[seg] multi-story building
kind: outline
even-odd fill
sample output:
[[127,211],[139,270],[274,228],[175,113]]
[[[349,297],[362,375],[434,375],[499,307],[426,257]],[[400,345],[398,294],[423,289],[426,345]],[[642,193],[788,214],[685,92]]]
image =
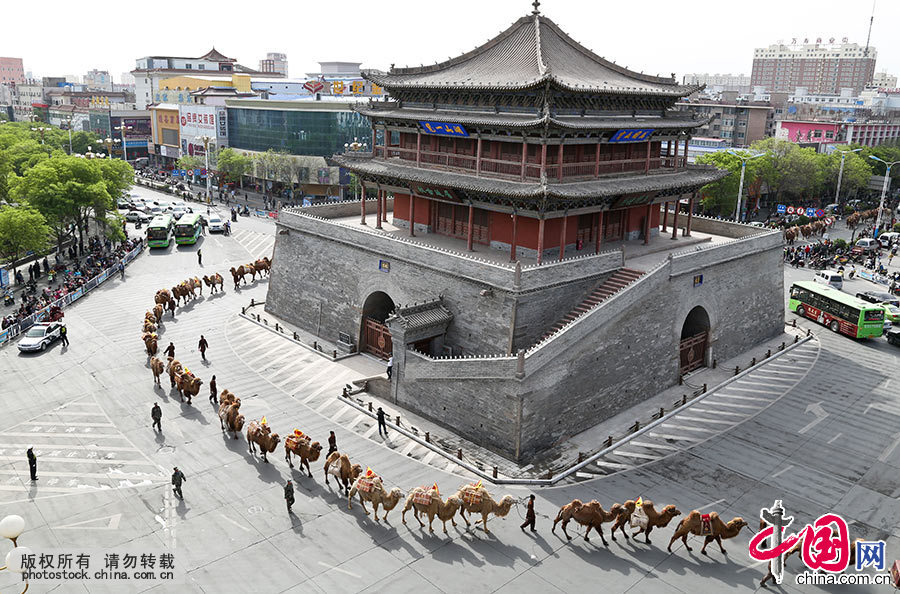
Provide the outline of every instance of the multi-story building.
[[777,43],[764,48],[754,48],[751,84],[765,87],[768,91],[783,92],[792,92],[798,87],[807,88],[812,94],[838,94],[842,88],[852,88],[854,93],[859,93],[872,80],[875,70],[876,48],[865,48],[855,43],[849,43],[846,38],[840,43],[835,43],[833,38],[824,43],[820,37],[814,44],[805,39],[799,44],[795,38],[791,44]]
[[130,93],[101,90],[88,90],[78,91],[68,87],[53,88],[48,91],[45,97],[47,103],[53,106],[68,105],[74,105],[82,107],[88,107],[100,105],[118,104],[117,108],[126,108],[126,104],[134,105],[134,97]]
[[697,99],[692,101],[675,103],[676,109],[693,112],[705,123],[697,128],[696,135],[712,139],[723,139],[730,147],[745,147],[766,137],[769,124],[774,114],[774,109],[770,104],[758,102],[716,101]]
[[[152,135],[151,114],[150,110],[118,109],[113,106],[105,108],[89,108],[89,122],[90,130],[102,138],[111,138],[113,142],[111,146],[111,154],[113,158],[126,159],[130,162],[140,158],[148,157],[148,145]],[[110,150],[110,145],[104,145],[103,151]]]
[[195,103],[192,93],[211,87],[230,87],[241,93],[251,93],[251,80],[250,75],[241,73],[206,74],[199,74],[181,75],[168,78],[160,79],[158,83],[158,89],[154,95],[154,103],[174,103],[186,105]]
[[[136,60],[136,68],[131,73],[134,77],[136,102],[139,108],[143,109],[149,104],[159,102],[155,97],[159,89],[159,81],[181,75],[188,75],[197,74],[204,76],[210,73],[229,76],[233,73],[240,73],[254,75],[262,75],[263,73],[243,66],[234,59],[225,56],[214,49],[197,58],[166,56],[148,56]],[[273,72],[264,74],[268,77],[276,78],[282,75]]]
[[684,146],[704,121],[673,109],[676,102],[697,91],[696,87],[626,69],[582,47],[536,9],[480,47],[439,64],[361,73],[367,80],[384,88],[393,101],[372,101],[356,109],[370,121],[369,151],[350,149],[333,160],[356,174],[373,199],[280,211],[265,309],[340,349],[364,351],[394,361],[392,378],[371,383],[381,396],[514,459],[526,459],[678,382],[679,375],[710,362],[711,348],[720,362],[783,330],[782,240],[779,233],[691,215],[699,189],[727,174],[715,168],[686,165]]
[[23,66],[23,62],[21,58],[7,57],[0,57],[0,84],[15,83],[24,83],[26,79]]
[[150,106],[152,135],[150,143],[148,147],[151,163],[170,170],[181,155],[180,122],[179,105],[175,104],[160,103]]
[[884,71],[874,73],[871,86],[877,88],[893,89],[897,88],[898,79],[897,76],[891,75]]
[[808,120],[800,118],[776,120],[775,136],[800,144],[813,147],[823,153],[829,145],[854,143],[866,146],[873,146],[900,141],[900,122],[876,119],[855,121],[847,121],[837,118]]
[[715,91],[736,91],[742,93],[748,92],[751,87],[750,77],[743,74],[727,74],[691,73],[683,76],[683,84],[688,85],[704,85],[708,88]]
[[286,53],[269,52],[265,59],[260,60],[258,71],[266,73],[278,73],[284,77],[288,77],[288,63]]
[[102,90],[113,91],[113,81],[108,71],[95,69],[92,69],[85,74],[83,78],[83,84],[90,90]]

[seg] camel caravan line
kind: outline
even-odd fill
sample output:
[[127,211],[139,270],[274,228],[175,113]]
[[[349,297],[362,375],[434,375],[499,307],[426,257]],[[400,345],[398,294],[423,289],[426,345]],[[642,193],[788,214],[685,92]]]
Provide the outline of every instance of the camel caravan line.
[[264,276],[268,276],[273,261],[266,256],[252,263],[241,265],[230,269],[234,284],[234,289],[238,290],[241,282],[248,284],[246,278],[248,275],[252,278],[250,282],[255,282],[257,274]]

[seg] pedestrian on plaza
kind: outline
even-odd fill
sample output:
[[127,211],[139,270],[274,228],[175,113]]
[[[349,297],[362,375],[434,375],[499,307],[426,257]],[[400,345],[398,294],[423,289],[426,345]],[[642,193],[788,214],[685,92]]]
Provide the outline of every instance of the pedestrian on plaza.
[[34,270],[32,266],[31,265],[27,266],[27,267],[29,274],[29,282],[33,281],[34,279]]
[[42,265],[44,273],[48,273],[49,271],[49,263],[47,258],[46,256],[43,258]]
[[178,467],[174,467],[174,471],[172,475],[171,480],[173,487],[173,491],[179,498],[183,500],[183,496],[181,488],[182,483],[186,481],[186,478],[182,471],[179,470]]
[[159,404],[155,402],[151,410],[152,427],[156,428],[161,433],[161,416],[162,418],[161,408],[157,405]]
[[125,277],[125,267],[123,261],[119,258],[118,265],[118,269],[120,273],[122,281]]
[[295,503],[294,488],[291,480],[287,480],[284,489],[284,498],[286,502],[288,514],[292,514],[291,506]]
[[198,249],[197,253],[198,261],[198,265],[202,266],[202,250],[200,249]]
[[201,335],[198,345],[198,349],[200,350],[201,354],[203,360],[206,360],[205,353],[208,347],[208,343],[203,335]]
[[377,410],[377,419],[379,435],[382,436],[382,430],[384,431],[383,436],[387,438],[387,428],[385,418],[385,414],[382,408],[380,406]]
[[217,376],[213,375],[210,381],[209,386],[210,393],[209,398],[210,402],[215,405],[218,403],[217,396],[217,390],[216,377]]
[[524,532],[526,527],[530,527],[531,532],[536,532],[535,526],[536,518],[534,507],[535,495],[531,494],[528,501],[527,506],[526,515],[524,523],[520,525],[520,529]]
[[392,376],[393,361],[393,357],[391,355],[388,360],[386,371],[387,377],[390,380]]
[[63,324],[60,329],[60,336],[61,342],[64,347],[69,347],[69,341],[67,335],[67,327]]
[[163,353],[168,357],[172,357],[174,360],[175,354],[175,348],[173,342],[170,341],[170,343],[166,348]]
[[27,456],[30,472],[31,480],[34,481],[38,480],[37,473],[37,461],[36,456],[33,451],[33,447],[29,447],[27,451]]
[[328,440],[329,448],[327,453],[326,458],[332,453],[337,451],[336,438],[334,431],[330,431],[330,434]]

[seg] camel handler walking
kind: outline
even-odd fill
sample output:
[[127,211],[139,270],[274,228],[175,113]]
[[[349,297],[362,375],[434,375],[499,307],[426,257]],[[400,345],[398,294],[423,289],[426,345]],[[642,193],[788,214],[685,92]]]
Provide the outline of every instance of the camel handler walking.
[[386,437],[388,433],[385,418],[385,414],[382,408],[380,406],[377,410],[377,416],[378,430],[380,437],[382,434],[382,430],[384,431],[383,436]]
[[175,355],[175,350],[174,343],[170,341],[169,345],[168,345],[164,351],[165,355],[174,359]]
[[337,451],[336,438],[334,431],[330,431],[330,434],[328,439],[329,449],[326,455],[326,459],[332,453]]
[[526,527],[530,526],[531,532],[536,532],[535,526],[536,518],[534,507],[535,495],[531,494],[528,501],[525,522],[521,524],[520,528],[524,533]]
[[198,349],[199,349],[201,353],[202,359],[206,360],[205,353],[208,347],[208,343],[203,335],[201,335],[198,345]]
[[154,403],[154,405],[151,410],[152,426],[160,432],[161,432],[161,418],[162,416],[161,409],[158,405],[158,403]]
[[29,447],[27,451],[27,457],[29,465],[31,480],[35,481],[39,479],[36,475],[37,471],[37,461],[36,456],[33,451],[33,447]]
[[209,389],[210,391],[209,400],[212,404],[216,405],[218,404],[217,395],[217,388],[216,377],[217,376],[213,375],[209,383]]
[[284,489],[284,497],[286,502],[288,514],[292,513],[291,507],[295,502],[294,488],[292,484],[291,480],[287,480]]
[[179,498],[183,500],[183,496],[181,488],[182,484],[186,479],[185,475],[177,468],[179,467],[174,467],[174,471],[172,475],[171,480],[173,487],[173,491]]

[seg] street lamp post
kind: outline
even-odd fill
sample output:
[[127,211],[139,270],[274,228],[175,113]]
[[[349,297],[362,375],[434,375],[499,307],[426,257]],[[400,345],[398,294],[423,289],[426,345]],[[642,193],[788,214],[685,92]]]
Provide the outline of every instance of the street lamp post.
[[741,160],[741,173],[736,207],[735,218],[735,222],[741,222],[741,205],[743,185],[744,181],[746,164],[750,160],[763,156],[766,153],[760,153],[749,155],[745,155],[732,150],[728,150],[729,153],[737,157]]
[[34,131],[38,131],[40,132],[41,140],[41,144],[44,145],[44,135],[46,131],[50,130],[50,128],[48,127],[32,127],[31,130]]
[[112,146],[120,141],[118,139],[114,139],[110,137],[103,139],[101,137],[100,142],[106,145],[108,150],[107,158],[112,159]]
[[835,204],[839,204],[839,196],[842,178],[846,155],[849,153],[853,153],[858,152],[862,150],[862,148],[857,148],[857,149],[837,151],[841,153],[841,159],[836,191],[834,200]]
[[211,203],[211,179],[209,161],[209,146],[214,140],[212,137],[204,135],[197,138],[204,144],[205,163],[206,175],[206,194],[207,204]]
[[125,136],[125,132],[133,129],[133,126],[126,126],[123,121],[122,125],[114,127],[114,129],[120,131],[123,150],[123,157],[126,162],[128,161],[127,156],[127,149]]
[[886,195],[889,184],[891,168],[900,161],[888,162],[874,155],[870,155],[871,159],[881,162],[886,166],[886,170],[881,194],[880,203],[876,220],[875,228],[873,230],[873,236],[877,236],[880,229]]

